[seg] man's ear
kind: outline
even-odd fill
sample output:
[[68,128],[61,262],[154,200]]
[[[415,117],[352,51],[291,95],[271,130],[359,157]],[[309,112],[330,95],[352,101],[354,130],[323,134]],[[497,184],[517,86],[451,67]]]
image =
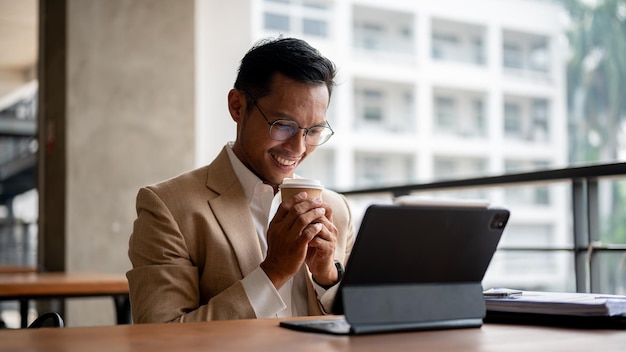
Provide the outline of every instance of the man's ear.
[[233,88],[229,91],[228,96],[228,108],[232,118],[236,123],[242,122],[245,115],[245,111],[247,107],[246,102],[246,98],[244,94],[238,90]]

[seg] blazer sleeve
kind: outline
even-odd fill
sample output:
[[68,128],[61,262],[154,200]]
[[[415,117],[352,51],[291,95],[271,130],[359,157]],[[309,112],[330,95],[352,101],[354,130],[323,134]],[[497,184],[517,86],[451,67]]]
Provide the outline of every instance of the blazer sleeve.
[[175,218],[161,198],[151,188],[141,188],[138,194],[136,203],[137,217],[129,243],[129,257],[134,267],[126,273],[129,283],[133,321],[137,323],[200,321],[226,319],[238,319],[255,318],[255,313],[239,280],[205,302],[201,302],[199,275],[198,269],[191,260],[188,244]]

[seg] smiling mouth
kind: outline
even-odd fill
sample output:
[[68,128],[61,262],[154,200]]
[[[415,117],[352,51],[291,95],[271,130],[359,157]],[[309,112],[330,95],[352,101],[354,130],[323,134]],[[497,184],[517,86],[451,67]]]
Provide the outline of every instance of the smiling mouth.
[[300,159],[296,160],[291,160],[283,158],[274,154],[271,154],[275,161],[276,160],[280,165],[285,166],[294,166],[297,162]]

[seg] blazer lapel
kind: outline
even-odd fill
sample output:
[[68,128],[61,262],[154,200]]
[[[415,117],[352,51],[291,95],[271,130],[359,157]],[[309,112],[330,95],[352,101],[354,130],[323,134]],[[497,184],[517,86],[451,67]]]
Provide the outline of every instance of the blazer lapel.
[[231,166],[226,150],[224,148],[208,169],[207,187],[218,193],[217,197],[207,200],[225,235],[229,240],[238,262],[243,276],[247,275],[258,267],[264,258],[256,231],[249,209],[249,205],[244,192]]

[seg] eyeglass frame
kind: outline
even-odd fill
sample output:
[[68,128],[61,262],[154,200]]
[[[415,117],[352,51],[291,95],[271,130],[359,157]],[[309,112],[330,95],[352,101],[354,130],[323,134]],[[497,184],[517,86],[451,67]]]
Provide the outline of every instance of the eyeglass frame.
[[[270,128],[268,132],[270,136],[273,140],[280,141],[285,141],[295,136],[299,130],[305,130],[304,136],[304,140],[307,145],[316,147],[325,144],[334,135],[334,131],[327,120],[325,122],[325,126],[317,125],[309,128],[301,127],[296,121],[287,119],[278,119],[271,121],[260,107],[258,104],[256,99],[247,91],[241,91],[251,99],[253,104],[258,110]],[[292,123],[296,125],[298,129],[293,131],[295,132],[292,135],[285,139],[277,139],[272,136],[272,129],[276,123],[281,121],[286,121]],[[327,139],[323,142],[318,144],[310,144],[307,140],[308,135],[309,131],[315,128],[320,128],[318,127],[327,128],[330,130],[330,134]]]

